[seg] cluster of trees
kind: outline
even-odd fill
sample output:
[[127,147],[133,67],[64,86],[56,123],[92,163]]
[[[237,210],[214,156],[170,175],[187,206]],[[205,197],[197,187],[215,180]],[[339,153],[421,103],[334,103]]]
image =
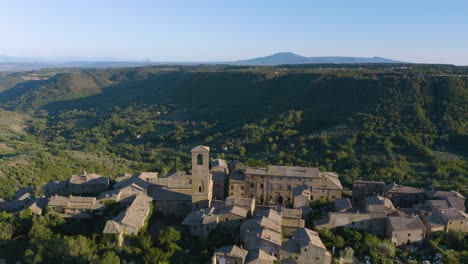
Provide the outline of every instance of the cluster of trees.
[[0,212],[0,255],[9,262],[14,263],[19,260],[29,263],[101,263],[115,264],[122,263],[135,263],[154,264],[179,262],[183,263],[194,258],[186,253],[181,252],[182,248],[179,245],[181,238],[181,233],[173,228],[162,230],[158,233],[157,238],[152,238],[144,229],[141,235],[126,238],[126,244],[121,247],[116,247],[116,237],[111,235],[103,235],[98,231],[93,230],[86,232],[81,232],[89,229],[89,224],[96,225],[102,230],[103,221],[96,221],[100,224],[87,223],[77,220],[66,220],[50,213],[40,217],[32,216],[30,212],[24,211],[17,217],[4,212]]

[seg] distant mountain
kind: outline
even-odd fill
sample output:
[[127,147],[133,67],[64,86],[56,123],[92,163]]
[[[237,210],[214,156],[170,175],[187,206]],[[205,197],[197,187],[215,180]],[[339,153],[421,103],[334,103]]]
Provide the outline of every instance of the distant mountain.
[[148,59],[141,61],[121,61],[111,58],[81,58],[77,57],[59,58],[28,58],[0,55],[0,72],[26,71],[47,68],[111,68],[138,67],[152,65],[198,65],[202,64],[209,65],[216,65],[221,64],[225,65],[268,66],[303,64],[345,64],[368,63],[406,63],[404,62],[378,57],[367,58],[361,57],[307,57],[289,52],[281,52],[269,56],[237,61],[213,62],[155,62]]
[[364,58],[366,57],[341,57],[337,56],[325,57],[307,57],[299,55],[294,53],[288,52],[281,52],[268,56],[244,60],[237,61],[226,64],[243,65],[273,66],[285,64],[341,64],[364,63],[406,63],[389,59],[378,57]]

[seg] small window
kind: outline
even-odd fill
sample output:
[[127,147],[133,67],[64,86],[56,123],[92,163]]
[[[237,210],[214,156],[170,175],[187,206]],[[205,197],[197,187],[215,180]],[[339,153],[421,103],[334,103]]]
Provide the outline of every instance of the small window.
[[241,186],[241,190],[244,190],[244,186]]
[[251,188],[254,188],[254,183],[251,183]]
[[412,234],[408,233],[408,237],[412,236],[410,235]]
[[263,190],[264,186],[263,183],[262,185],[261,183],[260,188],[262,188]]
[[304,251],[307,252],[307,248],[304,248]]
[[291,190],[291,185],[288,185],[287,189],[288,187],[288,190]]

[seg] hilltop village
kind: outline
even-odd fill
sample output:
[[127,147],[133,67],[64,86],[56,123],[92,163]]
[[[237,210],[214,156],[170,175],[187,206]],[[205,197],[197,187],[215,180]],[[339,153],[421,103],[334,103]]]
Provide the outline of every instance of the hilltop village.
[[[377,181],[354,181],[351,194],[344,193],[338,174],[331,172],[323,172],[316,168],[269,165],[263,168],[246,166],[238,162],[229,163],[220,159],[210,160],[210,147],[198,146],[191,150],[192,164],[191,176],[180,171],[161,176],[156,172],[143,172],[132,175],[122,174],[112,181],[109,177],[85,172],[79,175],[74,175],[67,181],[52,181],[43,187],[44,197],[35,196],[31,188],[20,189],[12,200],[0,200],[0,210],[16,214],[27,209],[34,215],[56,214],[64,218],[79,219],[90,219],[98,215],[105,215],[108,207],[120,203],[122,210],[116,216],[108,217],[102,232],[115,237],[116,246],[122,246],[128,236],[137,235],[145,227],[152,214],[184,220],[177,225],[187,230],[196,241],[207,240],[211,233],[222,230],[238,243],[217,248],[212,257],[212,264],[276,263],[332,263],[336,255],[333,248],[327,248],[317,231],[343,228],[365,232],[387,239],[396,246],[408,246],[421,243],[435,232],[454,232],[468,233],[468,216],[465,212],[465,197],[454,191],[428,190]],[[353,248],[346,248],[340,255],[340,263],[351,263],[362,260],[353,259]],[[305,223],[318,211],[324,213],[325,217],[314,219],[310,224]],[[318,209],[310,206],[321,202],[328,206]]]

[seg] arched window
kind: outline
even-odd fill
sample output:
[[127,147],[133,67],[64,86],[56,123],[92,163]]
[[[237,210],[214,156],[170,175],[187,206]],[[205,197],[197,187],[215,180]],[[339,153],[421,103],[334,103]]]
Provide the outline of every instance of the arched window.
[[204,191],[204,182],[202,181],[201,180],[199,186],[198,190],[199,188],[199,193],[205,192]]
[[203,165],[203,155],[202,154],[198,154],[197,157],[197,165]]

